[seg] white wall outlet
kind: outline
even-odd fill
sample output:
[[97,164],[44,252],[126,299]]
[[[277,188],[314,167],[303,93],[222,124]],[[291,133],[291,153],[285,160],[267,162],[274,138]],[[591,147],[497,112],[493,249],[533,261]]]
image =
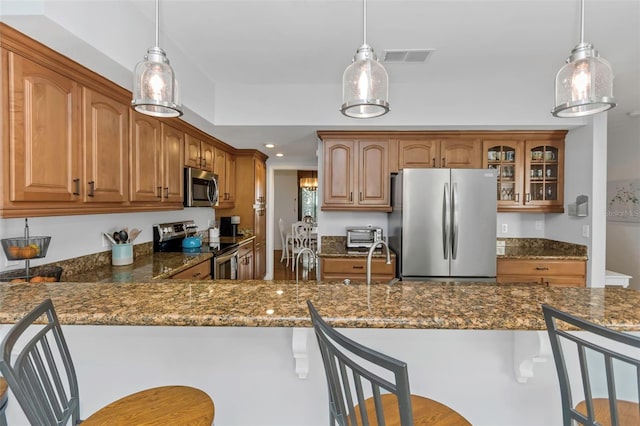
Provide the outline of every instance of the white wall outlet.
[[506,244],[505,241],[497,241],[496,244],[496,255],[504,255],[505,253],[505,248]]
[[535,223],[535,230],[542,231],[544,228],[544,222],[541,220],[536,220]]
[[589,238],[590,232],[590,227],[588,224],[584,224],[583,226],[582,224],[582,236],[585,238]]
[[502,224],[501,225],[501,232],[503,233],[507,233],[508,231],[508,224],[504,223]]
[[6,268],[11,268],[20,266],[21,262],[19,261],[12,261],[6,260],[5,265]]

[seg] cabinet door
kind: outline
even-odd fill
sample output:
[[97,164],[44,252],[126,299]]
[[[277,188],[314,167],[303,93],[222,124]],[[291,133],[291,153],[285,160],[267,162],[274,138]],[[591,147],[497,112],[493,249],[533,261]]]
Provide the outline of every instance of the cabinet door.
[[160,124],[158,120],[146,115],[132,111],[131,114],[131,128],[130,132],[131,138],[131,169],[130,191],[131,201],[148,201],[160,202],[162,197],[161,162],[161,151]]
[[266,203],[266,166],[264,162],[258,159],[254,159],[255,169],[255,177],[256,181],[255,188],[255,203],[262,204]]
[[211,279],[211,260],[207,260],[189,268],[170,277],[172,279],[183,279],[204,280]]
[[512,139],[498,139],[494,140],[490,139],[485,139],[482,144],[483,148],[483,168],[495,169],[497,173],[497,185],[496,192],[498,211],[510,211],[510,209],[516,209],[522,206],[524,202],[524,195],[523,197],[524,185],[523,179],[524,173],[524,144],[522,140]]
[[354,205],[354,169],[353,151],[354,141],[329,140],[324,142],[323,190],[323,207],[340,206],[350,206]]
[[398,160],[400,169],[409,168],[427,168],[436,167],[436,158],[439,158],[438,150],[440,141],[435,139],[422,139],[418,140],[398,140]]
[[84,202],[107,202],[122,203],[128,200],[128,153],[129,149],[128,136],[128,106],[86,88],[82,91],[84,95],[84,169],[85,173],[82,191]]
[[482,168],[482,144],[480,140],[474,139],[447,139],[441,141],[440,152],[440,163],[439,167],[444,168]]
[[7,75],[8,103],[9,130],[5,133],[9,135],[9,168],[11,176],[11,184],[8,189],[10,201],[48,201],[55,202],[76,201],[80,191],[79,153],[81,128],[81,91],[77,84],[70,79],[8,51],[8,71]]
[[358,154],[357,159],[358,181],[358,193],[357,204],[361,205],[386,206],[390,206],[389,194],[390,180],[388,156],[388,144],[386,143],[363,141],[358,141]]
[[227,201],[231,206],[235,205],[235,181],[236,161],[235,156],[227,152],[225,159],[225,192],[227,195]]
[[525,143],[525,196],[524,205],[531,207],[540,207],[543,211],[554,212],[564,212],[564,194],[564,141],[553,140],[545,141],[527,141]]
[[185,146],[184,151],[185,161],[184,165],[188,167],[198,168],[202,168],[201,144],[201,140],[189,134],[185,134]]
[[162,184],[162,201],[166,202],[183,204],[183,183],[184,177],[183,173],[184,155],[183,149],[184,145],[184,133],[172,127],[162,123],[161,127],[162,131],[162,149],[163,155]]
[[200,145],[201,167],[203,169],[212,172],[214,171],[214,158],[215,154],[213,145],[206,141],[201,141]]

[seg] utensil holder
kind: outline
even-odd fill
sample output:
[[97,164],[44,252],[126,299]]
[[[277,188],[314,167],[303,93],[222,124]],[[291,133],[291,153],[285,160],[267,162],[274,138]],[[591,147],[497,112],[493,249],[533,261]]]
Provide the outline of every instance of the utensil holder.
[[133,243],[126,243],[124,244],[120,244],[112,245],[112,265],[117,266],[133,264]]

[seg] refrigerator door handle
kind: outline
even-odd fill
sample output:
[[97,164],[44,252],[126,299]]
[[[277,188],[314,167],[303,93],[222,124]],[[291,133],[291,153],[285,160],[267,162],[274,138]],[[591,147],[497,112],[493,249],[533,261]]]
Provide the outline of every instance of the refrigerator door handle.
[[453,183],[452,188],[451,205],[453,212],[452,237],[452,259],[457,259],[458,235],[459,211],[458,200],[458,187],[457,183]]
[[451,221],[451,214],[450,210],[451,202],[450,197],[449,184],[445,182],[444,186],[443,207],[443,233],[442,237],[443,243],[443,249],[444,259],[448,259],[449,249],[449,241]]

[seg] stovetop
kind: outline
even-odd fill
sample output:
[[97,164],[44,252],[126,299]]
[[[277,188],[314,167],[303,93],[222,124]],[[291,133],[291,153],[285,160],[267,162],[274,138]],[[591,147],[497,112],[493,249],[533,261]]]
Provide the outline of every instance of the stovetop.
[[182,243],[183,239],[190,236],[195,236],[197,233],[197,227],[192,219],[187,221],[165,223],[159,224],[153,226],[153,248],[154,252],[173,252],[196,253],[211,253],[216,257],[239,248],[239,243],[219,242],[204,243],[201,247],[193,248],[183,248]]

